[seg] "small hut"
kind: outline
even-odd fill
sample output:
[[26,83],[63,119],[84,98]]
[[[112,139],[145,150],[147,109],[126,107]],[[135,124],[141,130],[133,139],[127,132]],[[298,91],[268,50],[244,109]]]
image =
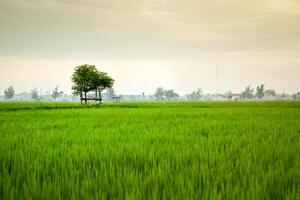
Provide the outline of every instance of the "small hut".
[[112,97],[113,102],[120,102],[121,98],[122,97],[117,96],[113,96],[115,97]]
[[233,93],[229,96],[230,100],[236,101],[240,101],[241,99],[241,93]]

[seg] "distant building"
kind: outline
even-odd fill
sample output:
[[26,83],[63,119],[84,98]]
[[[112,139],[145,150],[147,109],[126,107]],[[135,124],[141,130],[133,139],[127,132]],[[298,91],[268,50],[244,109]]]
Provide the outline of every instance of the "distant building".
[[229,95],[229,99],[235,101],[240,101],[241,99],[241,93],[232,93]]

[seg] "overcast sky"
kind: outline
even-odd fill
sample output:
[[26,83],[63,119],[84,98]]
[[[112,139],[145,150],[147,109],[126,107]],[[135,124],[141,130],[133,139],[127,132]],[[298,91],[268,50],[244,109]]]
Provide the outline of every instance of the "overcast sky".
[[162,86],[168,89],[172,89],[181,94],[189,93],[201,87],[204,92],[216,92],[216,66],[219,65],[218,92],[239,92],[249,85],[255,86],[261,83],[266,83],[266,88],[273,88],[280,92],[287,92],[292,93],[300,90],[300,0],[295,0],[0,0],[0,90],[2,91],[12,84],[17,92],[28,91],[35,86],[40,90],[45,91],[53,88],[57,85],[67,93],[71,92],[71,77],[74,66],[82,64],[94,64],[101,70],[109,73],[115,80],[115,90],[120,94],[130,94],[153,93],[156,87]]

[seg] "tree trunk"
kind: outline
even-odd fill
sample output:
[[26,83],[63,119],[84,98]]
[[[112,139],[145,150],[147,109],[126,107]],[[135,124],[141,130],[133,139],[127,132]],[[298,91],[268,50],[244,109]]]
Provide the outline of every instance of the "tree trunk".
[[100,89],[99,92],[100,104],[102,103],[102,97]]
[[97,102],[97,88],[95,91],[95,102]]
[[87,104],[87,94],[86,96],[87,92],[85,90],[85,104]]
[[80,100],[82,106],[82,90],[80,93]]

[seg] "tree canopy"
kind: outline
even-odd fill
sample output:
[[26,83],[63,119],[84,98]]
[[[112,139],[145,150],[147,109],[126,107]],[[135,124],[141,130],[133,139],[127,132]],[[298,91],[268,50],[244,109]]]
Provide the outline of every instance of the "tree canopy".
[[95,83],[98,78],[98,72],[95,66],[94,65],[90,65],[84,64],[86,65],[82,65],[75,67],[75,70],[72,76],[72,80],[74,84],[72,88],[73,89],[73,93],[76,95],[82,94],[82,92],[87,92],[91,90],[96,88]]

